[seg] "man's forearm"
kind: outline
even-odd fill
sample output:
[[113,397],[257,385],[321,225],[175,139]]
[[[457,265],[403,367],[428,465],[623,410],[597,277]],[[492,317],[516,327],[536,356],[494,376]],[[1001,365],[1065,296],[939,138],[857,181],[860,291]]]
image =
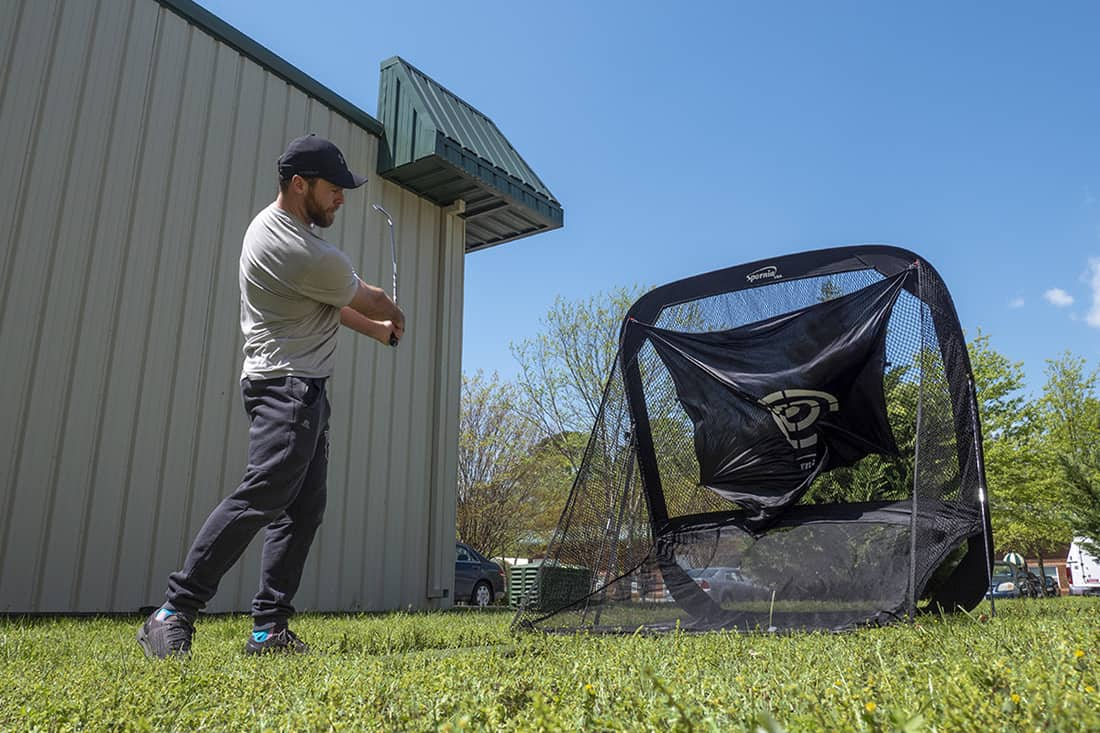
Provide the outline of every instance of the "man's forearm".
[[401,312],[386,293],[379,288],[360,281],[359,289],[347,307],[355,311],[366,318],[378,321],[387,320],[395,320],[402,317]]
[[388,343],[391,333],[391,327],[385,323],[368,318],[349,306],[341,308],[341,324],[357,332],[375,339],[382,343]]

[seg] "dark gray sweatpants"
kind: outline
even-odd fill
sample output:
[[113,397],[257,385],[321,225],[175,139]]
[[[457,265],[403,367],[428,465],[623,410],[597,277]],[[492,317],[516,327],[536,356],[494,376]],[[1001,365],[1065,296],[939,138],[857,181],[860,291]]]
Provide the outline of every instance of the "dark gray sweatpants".
[[170,574],[166,605],[193,618],[214,595],[222,577],[237,561],[257,532],[266,527],[259,591],[251,604],[255,628],[268,628],[286,623],[294,611],[291,602],[298,588],[310,546],[323,515],[327,491],[328,425],[330,410],[323,379],[286,377],[271,380],[242,380],[242,395],[250,422],[248,467],[238,488],[215,508],[198,532],[181,570]]

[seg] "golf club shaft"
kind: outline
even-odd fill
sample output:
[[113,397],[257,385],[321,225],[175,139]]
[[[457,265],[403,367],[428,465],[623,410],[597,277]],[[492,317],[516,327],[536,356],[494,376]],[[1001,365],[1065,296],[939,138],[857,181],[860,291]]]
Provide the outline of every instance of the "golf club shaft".
[[[397,268],[394,226],[392,218],[386,209],[378,204],[372,204],[373,208],[385,217],[389,228],[391,250],[392,272],[392,295],[395,306],[398,302],[397,287]],[[395,334],[391,333],[389,340],[389,344],[392,348],[397,346],[398,340]]]

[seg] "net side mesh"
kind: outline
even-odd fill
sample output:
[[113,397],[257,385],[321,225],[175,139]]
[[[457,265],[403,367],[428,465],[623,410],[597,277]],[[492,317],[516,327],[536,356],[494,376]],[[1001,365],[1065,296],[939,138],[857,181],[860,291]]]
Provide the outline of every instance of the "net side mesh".
[[[957,387],[961,365],[952,355],[965,348],[942,282],[933,272],[920,274],[918,295],[903,289],[895,303],[888,322],[882,383],[888,418],[898,449],[898,456],[868,455],[852,466],[822,472],[796,505],[764,532],[750,532],[731,519],[739,507],[701,486],[692,422],[678,401],[675,385],[652,345],[645,343],[635,357],[658,474],[659,494],[647,488],[639,472],[636,426],[632,423],[622,363],[616,358],[578,475],[535,583],[518,603],[515,627],[555,631],[582,630],[616,632],[728,629],[752,630],[841,629],[888,622],[915,613],[946,579],[965,548],[965,540],[980,529],[972,419]],[[876,269],[789,280],[666,306],[654,326],[684,332],[721,331],[764,320],[857,291],[884,278]],[[667,521],[654,522],[653,501],[661,501]]]

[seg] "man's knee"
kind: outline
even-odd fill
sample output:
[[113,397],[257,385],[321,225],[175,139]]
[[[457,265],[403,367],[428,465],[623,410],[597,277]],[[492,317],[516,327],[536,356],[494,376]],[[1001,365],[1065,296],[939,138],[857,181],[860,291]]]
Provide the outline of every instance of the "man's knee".
[[310,495],[301,497],[288,508],[287,511],[297,526],[315,529],[321,525],[326,505],[326,496],[324,490]]
[[297,498],[300,482],[289,482],[283,477],[249,473],[229,499],[238,505],[261,515],[270,522],[289,508]]

